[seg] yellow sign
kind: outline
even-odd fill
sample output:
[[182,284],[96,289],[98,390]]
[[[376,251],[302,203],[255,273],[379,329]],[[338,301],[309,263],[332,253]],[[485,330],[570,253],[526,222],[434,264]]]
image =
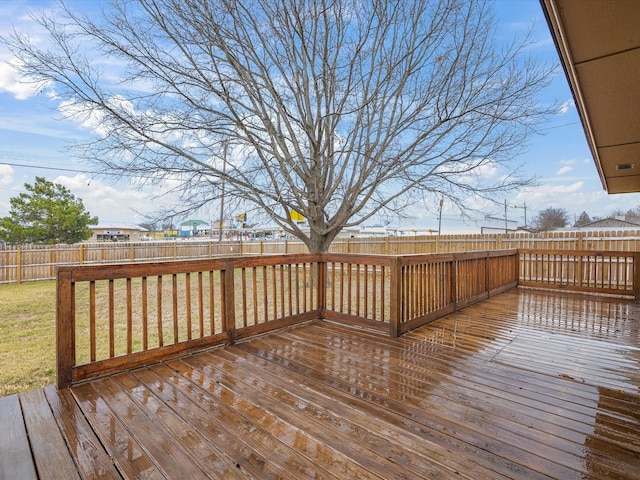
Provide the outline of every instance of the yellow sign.
[[290,214],[290,217],[292,221],[300,222],[304,222],[305,221],[305,217],[301,214],[298,212],[294,210],[292,210]]

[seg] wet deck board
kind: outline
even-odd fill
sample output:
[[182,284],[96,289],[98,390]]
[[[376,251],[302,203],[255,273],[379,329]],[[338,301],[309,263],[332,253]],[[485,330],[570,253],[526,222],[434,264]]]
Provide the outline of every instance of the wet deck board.
[[0,478],[5,479],[18,478],[28,480],[37,478],[35,464],[30,451],[26,428],[18,395],[11,395],[11,396],[0,398],[0,448]]
[[0,478],[17,478],[55,477],[108,478],[416,478],[518,479],[560,478],[640,479],[640,304],[625,300],[514,289],[395,339],[326,322],[318,322],[82,384],[62,392],[49,388],[0,399],[0,426],[9,436],[0,436]]

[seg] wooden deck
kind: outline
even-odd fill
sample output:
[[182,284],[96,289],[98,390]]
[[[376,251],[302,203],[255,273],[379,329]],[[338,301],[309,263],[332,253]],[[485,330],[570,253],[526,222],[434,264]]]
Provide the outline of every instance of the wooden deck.
[[48,478],[339,478],[469,478],[640,479],[640,303],[629,300],[513,289],[395,339],[326,322],[317,322],[86,383],[59,391],[52,387],[0,399],[0,479]]

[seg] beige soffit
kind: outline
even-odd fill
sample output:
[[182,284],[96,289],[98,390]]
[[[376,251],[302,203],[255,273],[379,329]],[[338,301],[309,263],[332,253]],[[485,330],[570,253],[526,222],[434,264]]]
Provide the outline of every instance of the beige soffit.
[[568,79],[592,154],[604,188],[610,193],[640,192],[640,0],[539,0],[544,12]]

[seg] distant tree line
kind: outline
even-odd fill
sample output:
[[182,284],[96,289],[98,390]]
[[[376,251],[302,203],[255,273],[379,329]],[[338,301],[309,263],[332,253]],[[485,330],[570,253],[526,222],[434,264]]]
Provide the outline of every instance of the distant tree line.
[[531,230],[538,231],[549,231],[570,226],[575,227],[582,227],[599,220],[621,216],[626,217],[636,217],[640,219],[640,205],[626,211],[619,209],[614,210],[604,217],[591,216],[584,210],[575,220],[572,225],[570,215],[565,208],[549,207],[540,211],[528,226]]

